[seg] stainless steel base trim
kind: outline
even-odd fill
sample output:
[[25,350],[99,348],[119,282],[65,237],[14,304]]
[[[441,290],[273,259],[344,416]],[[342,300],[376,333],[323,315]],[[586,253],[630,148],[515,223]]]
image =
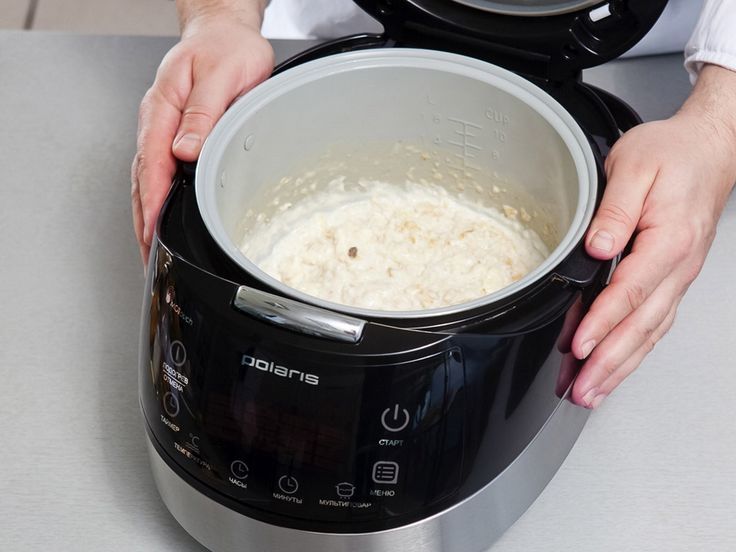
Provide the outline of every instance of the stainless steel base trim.
[[443,512],[413,524],[381,532],[358,534],[335,534],[311,532],[280,527],[249,518],[225,507],[200,493],[176,475],[160,456],[149,441],[148,446],[154,479],[164,503],[181,526],[207,548],[215,552],[386,552],[398,550],[405,552],[478,552],[486,550],[524,513],[552,478],[572,448],[587,419],[588,411],[564,400],[526,449],[495,479],[475,494]]

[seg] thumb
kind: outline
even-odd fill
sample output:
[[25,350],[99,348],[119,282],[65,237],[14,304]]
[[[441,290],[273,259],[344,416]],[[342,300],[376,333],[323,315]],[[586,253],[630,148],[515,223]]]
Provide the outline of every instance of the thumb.
[[592,257],[600,259],[609,259],[619,254],[625,247],[636,228],[642,213],[644,202],[656,176],[642,164],[632,162],[626,159],[626,152],[619,156],[609,167],[608,182],[600,205],[592,221],[586,239],[586,250]]
[[232,82],[236,79],[225,73],[214,73],[197,79],[194,84],[182,113],[182,117],[173,143],[172,150],[175,156],[183,161],[196,161],[198,157],[205,139],[211,131],[214,125],[241,90]]

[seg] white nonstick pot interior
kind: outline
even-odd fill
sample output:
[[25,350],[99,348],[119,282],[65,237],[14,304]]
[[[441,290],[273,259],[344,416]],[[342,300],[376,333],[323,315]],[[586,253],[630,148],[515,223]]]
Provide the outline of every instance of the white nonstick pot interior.
[[[223,116],[204,145],[196,173],[197,202],[206,227],[223,251],[244,269],[279,292],[303,302],[359,316],[406,317],[414,318],[452,313],[500,300],[543,278],[578,245],[592,217],[597,185],[596,165],[588,140],[573,118],[549,95],[519,76],[479,60],[438,51],[397,48],[351,52],[315,60],[272,77],[238,100]],[[410,176],[414,181],[426,180],[484,204],[498,206],[508,205],[534,215],[527,221],[552,252],[542,264],[519,281],[485,297],[459,305],[423,311],[374,311],[327,302],[285,286],[260,269],[238,249],[252,225],[269,217],[285,202],[316,191],[336,176],[345,176],[347,182],[361,178],[403,183]]]

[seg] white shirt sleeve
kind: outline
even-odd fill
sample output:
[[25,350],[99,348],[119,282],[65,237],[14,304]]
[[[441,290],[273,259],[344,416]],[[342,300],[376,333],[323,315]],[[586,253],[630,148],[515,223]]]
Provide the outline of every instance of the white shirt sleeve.
[[706,0],[696,27],[685,49],[685,66],[690,75],[693,84],[704,64],[715,64],[731,70],[736,71],[736,0]]
[[379,33],[383,31],[381,25],[361,9],[351,0],[271,0],[265,14],[262,30],[264,36],[271,39],[277,38],[292,39],[330,39],[357,33]]

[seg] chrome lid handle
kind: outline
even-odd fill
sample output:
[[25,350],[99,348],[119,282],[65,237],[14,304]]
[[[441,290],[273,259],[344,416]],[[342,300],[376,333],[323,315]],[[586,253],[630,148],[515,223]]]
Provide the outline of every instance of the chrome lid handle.
[[239,286],[233,301],[234,308],[259,320],[297,332],[323,338],[350,343],[358,343],[362,336],[366,321],[312,306],[245,286]]

